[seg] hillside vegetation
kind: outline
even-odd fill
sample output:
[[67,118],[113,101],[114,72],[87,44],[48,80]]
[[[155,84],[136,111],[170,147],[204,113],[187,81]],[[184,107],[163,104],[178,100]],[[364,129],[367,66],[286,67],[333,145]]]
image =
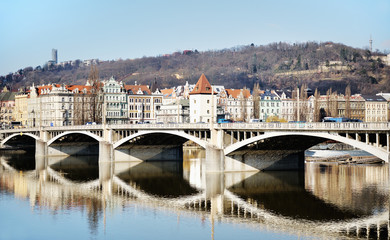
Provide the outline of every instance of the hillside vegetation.
[[[360,93],[369,94],[379,92],[390,92],[390,67],[385,65],[379,57],[383,54],[350,47],[342,44],[329,42],[325,43],[312,42],[293,44],[281,42],[262,46],[250,45],[212,51],[198,52],[197,50],[180,52],[162,56],[113,61],[103,61],[98,64],[99,75],[101,79],[106,79],[112,76],[128,84],[134,84],[135,80],[139,84],[150,84],[155,80],[160,89],[184,84],[187,80],[190,84],[196,82],[203,72],[212,84],[223,85],[228,88],[253,87],[254,83],[259,83],[261,88],[285,89],[292,88],[305,83],[312,89],[318,88],[323,95],[330,86],[335,91],[343,93],[346,86],[350,84],[353,93]],[[0,85],[14,88],[26,87],[26,86],[51,83],[85,84],[91,67],[81,65],[81,61],[77,60],[75,66],[46,65],[42,67],[28,67],[19,70],[15,73],[0,77]]]

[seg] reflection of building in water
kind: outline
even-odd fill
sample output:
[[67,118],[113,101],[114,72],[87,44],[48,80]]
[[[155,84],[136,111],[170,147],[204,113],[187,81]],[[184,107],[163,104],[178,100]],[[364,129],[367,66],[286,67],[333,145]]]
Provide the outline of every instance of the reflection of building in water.
[[[330,234],[336,238],[345,230],[359,232],[356,227],[360,229],[358,224],[368,226],[377,223],[381,228],[383,222],[388,222],[388,212],[384,211],[377,215],[373,214],[361,219],[349,219],[345,222],[341,221],[320,222],[303,220],[292,216],[285,216],[276,213],[267,207],[256,195],[264,198],[266,194],[274,195],[273,202],[280,196],[288,197],[299,192],[306,192],[301,177],[297,178],[292,175],[285,180],[280,172],[276,174],[265,173],[253,174],[236,173],[215,175],[202,174],[202,168],[199,161],[190,161],[184,169],[183,175],[188,179],[192,179],[192,184],[202,186],[198,193],[177,198],[164,198],[148,193],[141,189],[132,186],[114,175],[111,180],[96,188],[89,188],[90,185],[73,183],[64,179],[48,167],[38,175],[26,173],[22,174],[16,171],[5,171],[3,166],[0,166],[0,188],[29,198],[33,206],[45,207],[55,211],[71,208],[77,208],[88,213],[87,219],[92,232],[98,230],[99,222],[104,218],[106,210],[122,209],[127,207],[129,203],[154,209],[160,208],[177,213],[190,213],[201,218],[209,218],[211,222],[219,221],[249,225],[257,229],[262,228],[304,236],[321,236],[325,238]],[[327,201],[335,203],[334,207],[345,206],[338,204],[359,203],[359,201],[353,202],[350,197],[343,201],[335,194],[347,190],[355,196],[367,194],[367,186],[378,186],[377,180],[382,182],[383,189],[387,189],[388,173],[381,170],[386,168],[351,168],[339,166],[339,167],[312,169],[315,173],[307,172],[305,187],[315,194],[315,201]],[[383,198],[383,194],[380,189],[374,189],[374,192],[368,192],[369,201],[376,196]],[[359,197],[362,201],[367,199],[365,195]],[[275,196],[275,192],[288,194]],[[296,206],[297,201],[293,201],[292,207]],[[289,203],[287,199],[280,203]],[[337,191],[331,188],[342,188]],[[349,194],[341,194],[345,197]],[[371,175],[376,175],[374,179]],[[248,197],[244,194],[252,195]]]
[[[388,201],[389,173],[387,166],[373,166],[339,165],[334,164],[326,165],[322,165],[311,163],[306,165],[306,169],[305,188],[310,191],[316,196],[326,201],[341,207],[352,209],[358,209],[362,210],[365,208],[369,211],[373,209],[383,208],[384,202]],[[359,200],[364,201],[364,203],[360,202]],[[370,212],[366,212],[366,214],[370,214]],[[369,207],[366,205],[372,205]]]
[[183,154],[183,177],[193,186],[200,189],[204,186],[204,176],[202,176],[202,170],[203,164],[202,164],[205,159],[205,151],[202,149],[193,149],[189,148],[188,150],[184,149]]
[[[50,175],[47,170],[42,171],[37,175],[35,171],[30,171],[24,172],[14,170],[1,159],[0,172],[0,189],[4,189],[15,194],[15,196],[20,198],[29,199],[31,209],[40,211],[42,209],[47,208],[54,212],[61,210],[67,210],[70,206],[73,208],[78,208],[82,211],[87,210],[89,226],[90,226],[92,232],[96,231],[103,211],[103,206],[105,199],[101,191],[98,195],[96,189],[89,189],[82,187],[78,187],[77,184],[71,184],[64,179],[60,180],[55,176],[49,176],[49,182],[46,175]],[[8,167],[6,171],[4,165]]]

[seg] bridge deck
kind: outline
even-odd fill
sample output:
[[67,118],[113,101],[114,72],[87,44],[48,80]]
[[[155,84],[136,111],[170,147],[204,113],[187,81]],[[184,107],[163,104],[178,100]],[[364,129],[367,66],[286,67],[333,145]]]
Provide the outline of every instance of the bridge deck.
[[261,122],[259,123],[234,123],[212,124],[195,124],[197,123],[191,124],[187,123],[183,124],[131,124],[103,125],[99,124],[95,125],[59,126],[48,127],[23,128],[15,129],[0,130],[0,134],[9,133],[29,132],[48,131],[61,131],[84,130],[122,129],[135,130],[146,130],[148,129],[153,130],[157,129],[174,130],[172,129],[181,130],[187,129],[200,130],[220,129],[231,130],[280,130],[287,131],[285,130],[316,131],[346,130],[359,131],[390,131],[390,122],[386,123],[368,123],[364,122],[356,123],[347,122],[339,123],[326,122],[304,123],[271,123]]

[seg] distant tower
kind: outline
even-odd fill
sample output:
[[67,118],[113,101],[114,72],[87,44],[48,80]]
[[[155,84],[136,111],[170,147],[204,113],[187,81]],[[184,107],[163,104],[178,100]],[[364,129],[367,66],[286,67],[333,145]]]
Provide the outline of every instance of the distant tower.
[[370,34],[370,41],[369,39],[370,48],[370,52],[372,52],[372,45],[373,39],[372,41],[372,37]]
[[52,49],[52,60],[56,65],[58,63],[57,50],[58,49]]

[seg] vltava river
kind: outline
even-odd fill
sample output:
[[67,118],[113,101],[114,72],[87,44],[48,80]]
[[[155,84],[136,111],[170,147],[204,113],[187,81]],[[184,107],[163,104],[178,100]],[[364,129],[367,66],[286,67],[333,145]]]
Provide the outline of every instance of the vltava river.
[[307,163],[304,172],[248,172],[213,174],[204,172],[204,153],[200,151],[187,151],[182,162],[143,162],[99,163],[97,157],[46,158],[43,165],[33,158],[22,155],[2,156],[0,168],[0,239],[308,239],[387,238],[389,219],[389,172],[388,165],[327,165]]

